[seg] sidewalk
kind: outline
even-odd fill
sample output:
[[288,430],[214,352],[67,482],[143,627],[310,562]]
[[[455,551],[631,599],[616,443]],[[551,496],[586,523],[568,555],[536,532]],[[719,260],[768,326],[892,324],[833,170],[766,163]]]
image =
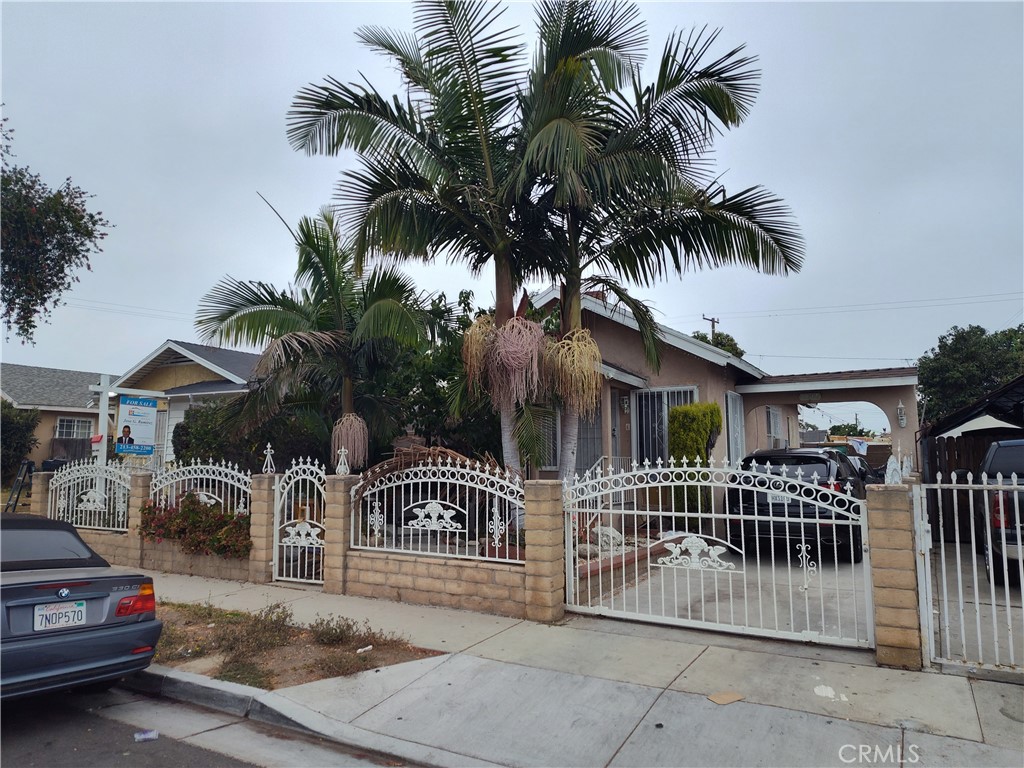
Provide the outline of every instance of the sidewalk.
[[[474,613],[325,594],[318,589],[255,584],[155,573],[158,599],[256,611],[276,601],[288,604],[298,622],[310,622],[318,615],[339,614],[406,637],[415,645],[446,652],[440,656],[359,674],[267,692],[156,666],[136,683],[148,690],[256,719],[301,728],[344,744],[427,766],[879,766],[1024,766],[1024,686],[926,672],[918,673],[877,668],[870,653],[575,616],[556,626]],[[732,692],[743,700],[719,705],[707,697]]]

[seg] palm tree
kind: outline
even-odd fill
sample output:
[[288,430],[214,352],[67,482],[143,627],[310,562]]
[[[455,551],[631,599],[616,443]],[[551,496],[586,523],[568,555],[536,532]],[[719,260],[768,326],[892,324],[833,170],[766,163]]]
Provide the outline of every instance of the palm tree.
[[[758,74],[740,47],[706,62],[717,34],[671,35],[663,50],[654,84],[642,84],[637,65],[646,41],[635,25],[635,8],[582,1],[539,3],[538,24],[542,44],[522,113],[545,118],[524,127],[525,176],[535,179],[534,200],[556,247],[547,250],[553,258],[543,269],[561,285],[561,335],[582,328],[581,301],[583,292],[595,288],[627,306],[638,323],[649,364],[659,367],[656,327],[648,308],[630,297],[618,278],[644,285],[672,273],[737,264],[775,275],[799,270],[803,256],[801,239],[782,202],[757,186],[729,196],[712,176],[707,156],[716,133],[739,124],[752,107]],[[573,54],[580,27],[619,30],[605,39],[617,41],[615,60],[626,72],[625,78],[608,78],[608,55]],[[561,477],[574,471],[579,414],[571,399],[562,410]],[[550,125],[558,125],[558,139],[552,142]]]
[[[424,338],[426,311],[410,279],[391,268],[377,267],[364,279],[356,279],[352,251],[344,243],[334,215],[325,208],[316,219],[304,217],[293,234],[299,256],[294,285],[284,292],[266,283],[224,278],[201,300],[195,324],[205,340],[265,347],[255,369],[256,385],[235,406],[236,415],[250,423],[262,423],[284,409],[319,422],[326,435],[337,419],[357,414],[372,426],[382,427],[392,420],[370,393],[361,390],[360,384],[378,367],[389,362],[397,345],[414,345]],[[360,466],[358,449],[354,450],[352,467]]]
[[[627,305],[642,325],[648,360],[657,365],[656,331],[650,312],[618,283],[621,277],[641,285],[686,268],[738,263],[781,273],[800,268],[800,242],[779,202],[758,187],[727,197],[709,176],[705,157],[715,130],[739,123],[754,97],[756,73],[738,50],[702,66],[713,38],[672,38],[664,50],[655,84],[643,87],[638,72],[647,39],[635,4],[583,0],[543,0],[536,4],[540,45],[529,66],[514,32],[497,27],[503,9],[487,0],[421,0],[414,11],[418,37],[371,27],[357,33],[363,44],[396,60],[409,96],[387,99],[368,84],[344,84],[332,78],[300,90],[289,113],[289,138],[296,149],[333,155],[345,147],[359,152],[360,168],[344,174],[338,191],[345,219],[355,232],[355,261],[382,254],[429,259],[441,253],[466,261],[474,272],[491,262],[495,270],[495,327],[502,328],[513,316],[513,294],[527,276],[545,273],[563,283],[563,336],[580,327],[580,299],[586,281],[599,283]],[[520,469],[514,434],[515,402],[499,404],[505,465]],[[575,461],[576,408],[563,409],[563,462]]]

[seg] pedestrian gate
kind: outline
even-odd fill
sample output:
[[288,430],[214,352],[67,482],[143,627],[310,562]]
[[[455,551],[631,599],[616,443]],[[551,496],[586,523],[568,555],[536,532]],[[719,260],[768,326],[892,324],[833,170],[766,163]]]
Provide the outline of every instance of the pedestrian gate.
[[1021,598],[1021,584],[1024,579],[1024,566],[1020,559],[1023,511],[1019,507],[1021,497],[1020,478],[977,478],[969,474],[945,479],[940,473],[936,483],[918,485],[913,488],[918,558],[919,597],[926,658],[931,664],[969,672],[1024,673],[1024,609]]
[[296,460],[275,485],[275,514],[273,567],[274,579],[278,581],[292,581],[319,584],[323,584],[323,562],[325,521],[326,469],[315,459]]

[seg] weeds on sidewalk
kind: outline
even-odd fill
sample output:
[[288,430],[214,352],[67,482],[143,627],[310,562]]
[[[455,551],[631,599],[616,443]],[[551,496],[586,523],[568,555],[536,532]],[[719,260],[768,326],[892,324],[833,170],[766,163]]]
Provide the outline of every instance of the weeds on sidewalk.
[[318,616],[308,629],[296,626],[291,608],[278,602],[254,613],[217,609],[208,602],[200,605],[161,602],[157,613],[164,623],[164,630],[157,648],[156,662],[170,666],[177,666],[221,679],[267,689],[289,686],[324,678],[342,676],[374,668],[417,659],[438,654],[411,645],[396,634],[373,629],[368,622],[359,623],[343,616]]

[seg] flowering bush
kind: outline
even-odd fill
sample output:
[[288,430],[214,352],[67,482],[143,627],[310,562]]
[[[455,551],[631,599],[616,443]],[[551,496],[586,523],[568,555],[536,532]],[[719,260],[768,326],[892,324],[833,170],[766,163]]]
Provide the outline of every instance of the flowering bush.
[[144,540],[161,542],[165,539],[177,541],[182,551],[189,554],[213,554],[228,558],[241,559],[248,557],[252,544],[250,533],[250,518],[248,514],[236,515],[224,511],[219,504],[205,504],[195,493],[187,493],[177,505],[158,505],[149,500],[144,503],[141,512],[140,534]]

